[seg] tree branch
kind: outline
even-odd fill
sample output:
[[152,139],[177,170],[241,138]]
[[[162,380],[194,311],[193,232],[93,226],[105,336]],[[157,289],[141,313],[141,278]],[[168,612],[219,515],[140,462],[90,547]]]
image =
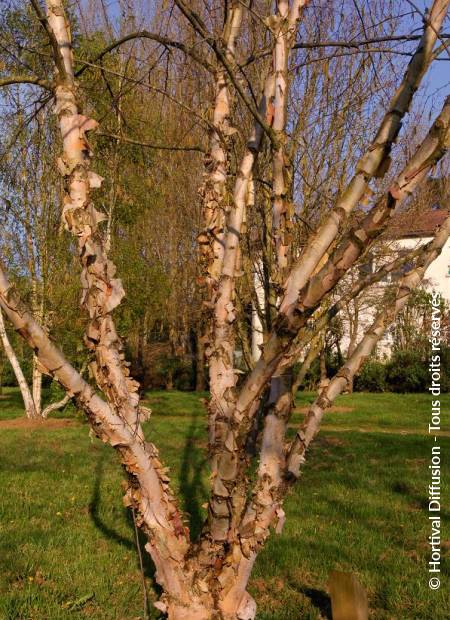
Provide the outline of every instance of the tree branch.
[[191,24],[194,29],[211,48],[214,52],[217,59],[226,70],[231,81],[234,87],[239,94],[242,100],[254,118],[262,128],[271,143],[276,144],[276,137],[271,127],[266,122],[264,118],[256,107],[251,99],[245,92],[240,82],[237,78],[234,69],[225,52],[217,40],[207,30],[205,26],[196,13],[190,9],[182,0],[174,0],[175,3]]
[[[301,42],[294,44],[293,49],[305,49],[310,50],[324,48],[339,48],[356,49],[372,44],[388,42],[402,42],[419,41],[423,35],[395,35],[369,38],[353,41],[328,41],[306,42]],[[269,55],[272,51],[268,49],[263,49],[249,56],[244,62],[239,64],[240,68],[244,68],[253,62]],[[440,36],[441,39],[450,39],[450,33],[442,33]],[[390,52],[390,50],[378,50],[381,51]],[[443,45],[441,51],[445,48]]]
[[450,235],[450,216],[436,233],[434,239],[422,249],[417,265],[402,278],[399,284],[394,302],[386,305],[378,314],[372,325],[345,364],[338,372],[327,387],[320,394],[316,401],[312,404],[304,423],[298,432],[290,447],[286,462],[286,475],[288,481],[293,481],[298,478],[301,467],[305,460],[306,450],[317,433],[324,413],[347,385],[349,381],[359,370],[364,362],[372,352],[388,326],[405,306],[411,292],[422,280],[427,269],[442,251]]
[[313,276],[297,295],[294,323],[299,322],[301,315],[315,307],[327,292],[330,291],[361,255],[363,251],[367,250],[385,229],[391,216],[406,197],[410,195],[420,183],[428,174],[430,170],[444,155],[448,147],[448,139],[450,124],[450,95],[445,102],[443,108],[430,129],[426,137],[391,186],[386,195],[381,198],[365,217],[360,225],[355,226],[348,232],[322,268]]
[[[215,68],[206,59],[203,55],[199,54],[192,48],[188,47],[182,43],[173,40],[155,33],[144,30],[141,31],[133,32],[114,41],[94,57],[89,60],[90,63],[95,63],[102,59],[103,57],[113,51],[118,47],[132,40],[139,39],[149,39],[167,47],[171,47],[179,50],[189,56],[209,72],[214,74]],[[75,74],[77,78],[86,70],[89,65],[85,65],[78,70]]]
[[53,85],[46,80],[30,76],[22,75],[13,75],[1,78],[0,79],[0,87],[16,84],[30,84],[39,86],[53,93]]
[[354,176],[340,196],[333,210],[309,241],[307,248],[292,270],[285,284],[285,294],[280,306],[280,312],[290,320],[295,309],[299,292],[304,286],[336,237],[343,222],[365,194],[372,178],[384,178],[390,164],[390,152],[401,128],[402,119],[408,111],[413,97],[433,58],[433,49],[440,29],[450,4],[450,0],[434,0],[430,15],[415,53],[410,62],[400,85],[391,101],[372,144],[358,162]]
[[43,28],[46,32],[53,50],[53,57],[61,79],[68,79],[67,70],[64,55],[71,52],[71,48],[67,50],[62,51],[59,45],[54,32],[50,26],[47,18],[42,11],[38,0],[29,0]]

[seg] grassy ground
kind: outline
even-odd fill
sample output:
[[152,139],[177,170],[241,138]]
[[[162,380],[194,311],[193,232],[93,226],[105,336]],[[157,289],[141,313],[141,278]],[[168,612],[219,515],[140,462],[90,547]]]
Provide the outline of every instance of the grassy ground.
[[[312,448],[301,481],[287,502],[287,521],[282,537],[273,537],[259,558],[250,588],[257,601],[259,620],[319,619],[331,617],[327,588],[328,573],[334,569],[356,571],[368,592],[373,620],[448,619],[447,575],[443,575],[443,587],[434,593],[428,589],[427,564],[428,559],[426,493],[431,442],[426,433],[430,398],[426,395],[356,394],[342,397],[337,404],[341,410],[329,413],[324,429]],[[59,428],[14,427],[15,418],[23,415],[17,391],[10,391],[0,403],[0,483],[2,491],[0,506],[0,616],[1,620],[116,619],[143,618],[141,587],[132,523],[121,502],[121,472],[112,449],[89,437],[87,426],[70,411],[56,416],[61,420]],[[180,490],[185,507],[197,531],[207,488],[207,469],[204,457],[206,438],[202,405],[198,394],[153,392],[147,396],[154,413],[147,429],[172,468],[175,486]],[[441,437],[442,452],[449,454],[450,438]],[[152,568],[148,562],[146,572],[152,598]],[[297,405],[302,408],[313,396],[302,394]],[[443,530],[448,533],[448,508]],[[447,492],[442,506],[450,506]],[[446,396],[443,411],[450,403]]]

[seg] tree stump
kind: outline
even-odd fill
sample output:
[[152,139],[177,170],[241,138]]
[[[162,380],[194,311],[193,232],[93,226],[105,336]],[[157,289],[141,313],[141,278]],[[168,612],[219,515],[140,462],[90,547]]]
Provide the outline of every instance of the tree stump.
[[329,579],[329,587],[332,605],[332,616],[333,620],[368,620],[368,605],[367,594],[355,574],[337,571],[331,571]]

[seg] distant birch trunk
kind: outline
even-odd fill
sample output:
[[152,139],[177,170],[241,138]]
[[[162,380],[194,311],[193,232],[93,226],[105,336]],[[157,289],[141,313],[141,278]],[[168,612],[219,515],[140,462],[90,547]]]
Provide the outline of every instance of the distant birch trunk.
[[[33,354],[32,377],[32,389],[33,399],[37,415],[41,416],[42,396],[42,373],[40,369],[38,358]],[[32,297],[31,302],[33,314],[37,322],[41,324],[43,323],[43,301],[42,294],[40,300],[38,293],[38,286],[35,276],[32,282]]]
[[7,357],[13,369],[22,397],[24,404],[26,416],[31,419],[39,418],[39,414],[36,410],[34,402],[28,385],[23,373],[16,355],[7,335],[4,323],[2,311],[0,307],[0,338]]
[[39,363],[37,358],[33,355],[32,385],[33,398],[33,402],[34,400],[37,415],[40,416],[41,414],[42,392],[42,373],[39,368]]

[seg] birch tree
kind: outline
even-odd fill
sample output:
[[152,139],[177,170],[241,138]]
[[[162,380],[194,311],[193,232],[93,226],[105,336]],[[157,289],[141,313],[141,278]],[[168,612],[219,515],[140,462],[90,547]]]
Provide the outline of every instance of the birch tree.
[[[305,463],[307,449],[319,429],[324,412],[350,382],[444,246],[450,234],[449,217],[429,244],[413,252],[411,265],[394,291],[389,291],[374,322],[328,385],[324,386],[292,441],[287,436],[287,426],[293,406],[291,372],[301,350],[309,346],[312,351],[334,315],[396,262],[354,285],[342,298],[332,299],[333,292],[389,227],[392,214],[401,209],[443,158],[449,145],[450,97],[446,100],[428,132],[408,159],[398,161],[392,173],[388,172],[402,124],[441,42],[440,34],[450,1],[435,0],[424,19],[423,32],[414,40],[417,45],[366,148],[359,152],[353,172],[341,175],[331,206],[320,215],[300,251],[294,252],[290,235],[295,222],[293,178],[287,145],[290,126],[291,67],[299,48],[302,19],[310,19],[306,0],[278,1],[272,14],[265,3],[225,3],[221,25],[182,0],[174,0],[182,22],[192,35],[193,44],[164,38],[163,42],[200,63],[213,83],[207,152],[201,190],[203,226],[199,241],[205,288],[205,336],[211,396],[208,406],[211,487],[204,524],[198,540],[192,540],[156,446],[143,435],[137,382],[130,374],[114,315],[125,294],[110,254],[104,214],[93,204],[104,179],[94,171],[95,158],[88,134],[98,129],[98,123],[84,107],[83,93],[77,81],[70,25],[61,0],[46,0],[45,9],[38,0],[30,0],[50,45],[55,74],[46,78],[44,86],[52,95],[62,148],[57,165],[63,180],[62,221],[76,244],[81,270],[81,307],[87,318],[84,341],[89,353],[94,386],[77,372],[25,305],[3,266],[0,271],[0,307],[13,326],[32,348],[42,368],[57,380],[87,417],[95,434],[115,449],[128,477],[125,503],[134,509],[163,592],[156,606],[172,620],[191,619],[253,620],[257,605],[246,588],[256,559],[272,530],[280,534],[285,520],[283,502]],[[270,326],[258,361],[240,381],[235,365],[238,321],[237,284],[243,264],[243,242],[247,212],[254,209],[258,159],[266,154],[270,165],[270,285],[273,289]],[[257,30],[243,29],[256,10],[263,23],[261,39],[252,56],[263,60],[257,71],[259,89],[248,83],[243,55]],[[253,122],[236,157],[237,136],[246,130],[235,122],[245,113]],[[364,201],[369,203],[357,219],[351,215]],[[262,412],[263,422],[255,437],[255,421]],[[147,32],[140,35],[158,41],[159,35]]]
[[23,399],[26,416],[31,419],[39,417],[29,386],[23,373],[17,356],[11,344],[7,334],[2,312],[0,309],[0,339],[7,358],[13,370],[15,376]]

